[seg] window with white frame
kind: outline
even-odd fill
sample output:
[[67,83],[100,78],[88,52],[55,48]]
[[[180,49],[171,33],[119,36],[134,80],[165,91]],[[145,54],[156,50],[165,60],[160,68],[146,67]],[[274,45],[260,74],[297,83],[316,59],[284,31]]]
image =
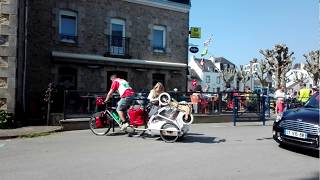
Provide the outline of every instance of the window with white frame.
[[120,19],[111,19],[111,27],[110,32],[111,36],[110,40],[111,54],[118,55],[123,55],[125,52],[125,38],[124,40],[125,34],[125,21]]
[[152,46],[153,50],[157,51],[161,51],[163,52],[165,50],[166,38],[165,39],[166,35],[166,28],[163,26],[153,26],[153,30],[152,34],[153,34],[152,42]]
[[77,13],[73,11],[60,10],[59,15],[59,31],[60,41],[70,43],[76,43],[77,37]]
[[206,83],[210,83],[210,76],[206,76]]

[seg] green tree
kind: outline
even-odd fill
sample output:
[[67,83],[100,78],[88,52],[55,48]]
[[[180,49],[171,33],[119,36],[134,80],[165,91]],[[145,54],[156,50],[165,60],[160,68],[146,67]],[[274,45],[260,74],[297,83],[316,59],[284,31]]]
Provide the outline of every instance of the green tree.
[[315,50],[317,51],[312,51],[307,54],[302,55],[304,56],[306,60],[306,64],[305,64],[304,68],[308,73],[311,78],[313,78],[313,81],[314,85],[318,85],[320,76],[320,67],[319,60],[320,50]]

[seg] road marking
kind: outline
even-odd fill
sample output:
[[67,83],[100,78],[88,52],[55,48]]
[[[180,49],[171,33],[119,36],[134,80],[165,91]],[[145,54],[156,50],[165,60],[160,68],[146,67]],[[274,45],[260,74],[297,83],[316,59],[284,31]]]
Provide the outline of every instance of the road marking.
[[5,145],[6,144],[1,144],[0,142],[0,148],[4,147]]

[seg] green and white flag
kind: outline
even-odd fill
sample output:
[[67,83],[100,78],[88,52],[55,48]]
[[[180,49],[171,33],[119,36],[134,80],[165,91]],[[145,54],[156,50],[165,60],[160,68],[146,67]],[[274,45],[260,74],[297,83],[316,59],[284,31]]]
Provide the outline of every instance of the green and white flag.
[[208,48],[209,47],[205,46],[205,49],[202,51],[201,56],[202,57],[208,54]]

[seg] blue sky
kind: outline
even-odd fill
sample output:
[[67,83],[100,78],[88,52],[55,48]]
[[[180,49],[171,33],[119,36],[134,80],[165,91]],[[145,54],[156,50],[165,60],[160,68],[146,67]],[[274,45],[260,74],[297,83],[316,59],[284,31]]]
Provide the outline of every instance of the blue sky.
[[284,43],[289,47],[289,51],[294,51],[295,62],[303,62],[304,58],[302,55],[312,50],[320,49],[320,45],[319,10],[319,0],[191,0],[191,6],[189,27],[201,27],[202,35],[201,39],[189,38],[189,43],[198,45],[200,50],[195,57],[200,57],[201,50],[203,49],[203,42],[210,37],[211,33],[213,36],[213,41],[209,46],[209,51],[206,59],[211,55],[215,57],[224,57],[237,65],[246,64],[254,58],[262,59],[263,57],[259,52],[260,49],[272,49],[275,44]]

